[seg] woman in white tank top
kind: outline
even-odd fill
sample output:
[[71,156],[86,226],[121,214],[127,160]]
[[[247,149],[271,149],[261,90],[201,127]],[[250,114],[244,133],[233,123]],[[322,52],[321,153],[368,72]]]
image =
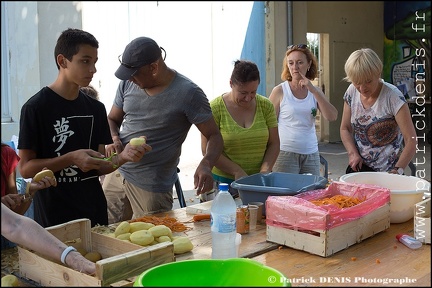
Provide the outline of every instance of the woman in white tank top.
[[325,119],[329,121],[334,121],[337,119],[338,111],[328,100],[322,91],[310,82],[318,75],[317,60],[305,44],[288,46],[285,58],[284,56],[281,77],[284,82],[274,87],[269,97],[274,106],[278,120],[278,125],[280,141],[280,152],[272,171],[303,174],[308,173],[320,176],[320,163],[317,138],[315,128],[315,117],[318,110]]

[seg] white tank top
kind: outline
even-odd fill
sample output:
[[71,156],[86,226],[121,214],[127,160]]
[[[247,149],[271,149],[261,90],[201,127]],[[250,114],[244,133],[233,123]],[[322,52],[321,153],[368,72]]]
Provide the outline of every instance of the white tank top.
[[317,103],[315,98],[312,93],[308,91],[307,97],[304,99],[299,99],[294,96],[287,81],[281,83],[283,91],[283,97],[280,106],[280,110],[278,118],[278,128],[280,140],[280,148],[282,151],[293,152],[301,154],[311,154],[318,151],[318,144],[315,127],[315,116],[313,115],[313,111],[317,111]]

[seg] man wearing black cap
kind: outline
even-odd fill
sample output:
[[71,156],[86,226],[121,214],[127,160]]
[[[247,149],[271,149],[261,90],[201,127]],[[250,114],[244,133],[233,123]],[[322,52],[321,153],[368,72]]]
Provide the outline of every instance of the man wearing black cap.
[[198,195],[213,189],[213,181],[211,170],[221,153],[223,145],[222,137],[214,121],[208,99],[200,87],[178,72],[168,67],[164,61],[166,55],[165,50],[152,39],[147,37],[138,37],[128,44],[119,59],[120,65],[115,74],[121,80],[108,119],[114,144],[107,146],[107,154],[114,152],[120,153],[124,147],[131,139],[140,135],[146,136],[147,142],[153,149],[149,152],[137,163],[128,163],[119,168],[117,172],[106,176],[103,187],[108,203],[109,224],[142,216],[147,214],[168,211],[172,209],[173,201],[173,186],[176,180],[180,154],[182,145],[192,124],[196,126],[208,141],[205,154],[198,166],[194,175],[194,185]]

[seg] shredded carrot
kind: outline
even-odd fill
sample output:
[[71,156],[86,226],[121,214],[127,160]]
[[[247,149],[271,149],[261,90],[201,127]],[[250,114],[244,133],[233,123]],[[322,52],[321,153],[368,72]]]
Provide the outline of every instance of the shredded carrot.
[[317,200],[311,200],[312,203],[318,206],[333,204],[340,208],[346,208],[354,206],[364,201],[366,199],[361,199],[343,195],[335,195],[329,198],[325,198]]
[[129,223],[138,222],[142,222],[151,223],[155,225],[164,225],[168,227],[174,232],[182,232],[192,229],[179,222],[178,222],[176,218],[167,216],[161,217],[160,217],[148,215],[134,219],[128,221]]
[[210,214],[197,214],[193,216],[193,220],[194,222],[198,222],[204,220],[210,220],[211,218]]

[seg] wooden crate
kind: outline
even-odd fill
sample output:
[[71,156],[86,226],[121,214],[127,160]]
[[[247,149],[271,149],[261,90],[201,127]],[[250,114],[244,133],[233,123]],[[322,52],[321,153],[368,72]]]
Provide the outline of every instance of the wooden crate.
[[431,244],[431,199],[427,197],[427,199],[416,204],[415,203],[414,226],[414,234],[415,238],[421,241],[422,243]]
[[96,275],[92,276],[76,271],[64,265],[59,261],[54,261],[40,256],[24,247],[18,246],[19,260],[19,268],[21,276],[32,280],[43,286],[54,286],[58,287],[67,286],[91,286],[95,287],[108,286],[112,284],[125,282],[122,284],[118,284],[113,286],[133,285],[133,278],[148,269],[158,265],[175,261],[173,245],[171,242],[165,242],[150,246],[145,247],[96,233],[91,231],[90,220],[86,219],[80,219],[66,223],[46,228],[46,229],[63,242],[65,242],[77,239],[81,239],[82,245],[87,251],[97,251],[102,255],[102,259],[96,262]]
[[297,230],[267,225],[267,234],[266,239],[269,241],[314,254],[324,257],[330,256],[337,252],[347,248],[359,242],[389,228],[390,226],[390,204],[388,203],[360,218],[327,230],[303,230],[298,226]]

